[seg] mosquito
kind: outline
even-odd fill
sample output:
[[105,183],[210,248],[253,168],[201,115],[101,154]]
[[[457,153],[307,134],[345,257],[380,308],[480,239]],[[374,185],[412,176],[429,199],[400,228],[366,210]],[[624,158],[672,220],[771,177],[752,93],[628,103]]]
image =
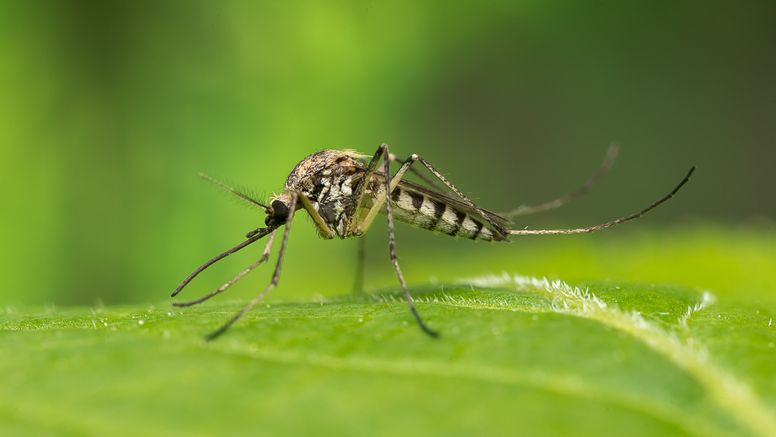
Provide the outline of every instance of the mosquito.
[[[378,213],[387,217],[388,246],[390,259],[410,311],[420,329],[430,337],[439,337],[438,332],[430,328],[420,316],[407,286],[397,258],[394,230],[394,220],[452,236],[495,242],[508,242],[511,236],[544,235],[564,235],[596,232],[638,218],[670,199],[686,184],[695,170],[694,165],[672,190],[648,206],[636,212],[610,221],[587,227],[559,229],[512,229],[511,218],[522,216],[560,207],[588,191],[596,180],[611,167],[618,153],[617,146],[611,146],[597,172],[578,189],[555,200],[534,206],[523,206],[500,215],[479,207],[422,157],[414,154],[402,161],[390,153],[388,145],[382,143],[372,157],[349,150],[323,150],[308,156],[297,164],[287,178],[284,189],[265,204],[249,195],[206,175],[200,175],[252,205],[265,209],[265,226],[248,232],[244,241],[212,258],[188,275],[172,293],[173,298],[200,273],[218,261],[268,236],[261,257],[220,287],[193,301],[172,303],[178,308],[199,304],[223,292],[268,259],[279,228],[284,227],[273,275],[268,285],[229,320],[205,337],[209,341],[221,335],[262,300],[279,282],[282,264],[295,213],[303,209],[312,219],[321,237],[325,239],[361,237],[369,230]],[[361,290],[364,251],[361,238],[355,288]],[[427,186],[408,181],[405,177],[408,171],[417,175]],[[402,162],[397,172],[391,176],[389,164],[393,161]],[[418,171],[416,163],[420,163],[431,176]]]

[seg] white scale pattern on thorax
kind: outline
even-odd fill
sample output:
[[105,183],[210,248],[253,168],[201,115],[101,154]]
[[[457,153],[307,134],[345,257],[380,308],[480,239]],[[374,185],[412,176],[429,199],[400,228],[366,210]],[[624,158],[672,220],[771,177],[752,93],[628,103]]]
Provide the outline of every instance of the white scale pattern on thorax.
[[353,179],[351,175],[338,175],[332,176],[330,168],[321,172],[320,184],[322,187],[315,200],[312,202],[314,207],[321,215],[328,225],[332,227],[339,236],[344,236],[347,228],[348,220],[348,216],[353,206],[353,189],[352,185]]

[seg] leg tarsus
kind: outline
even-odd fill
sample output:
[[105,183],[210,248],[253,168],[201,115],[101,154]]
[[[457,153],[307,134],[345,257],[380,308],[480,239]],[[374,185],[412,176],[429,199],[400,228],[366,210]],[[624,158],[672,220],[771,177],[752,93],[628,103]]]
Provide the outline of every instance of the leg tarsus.
[[414,304],[412,297],[407,293],[404,294],[408,299],[410,310],[421,330],[428,335],[433,338],[439,338],[440,334],[436,331],[427,326],[420,316]]

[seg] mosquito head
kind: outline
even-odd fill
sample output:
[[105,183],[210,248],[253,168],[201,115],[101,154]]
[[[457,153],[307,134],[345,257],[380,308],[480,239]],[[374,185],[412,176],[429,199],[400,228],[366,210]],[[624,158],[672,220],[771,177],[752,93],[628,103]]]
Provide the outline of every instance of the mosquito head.
[[288,219],[290,204],[289,206],[290,200],[281,195],[278,197],[272,200],[269,207],[265,209],[266,215],[265,222],[266,226],[273,228],[285,224]]

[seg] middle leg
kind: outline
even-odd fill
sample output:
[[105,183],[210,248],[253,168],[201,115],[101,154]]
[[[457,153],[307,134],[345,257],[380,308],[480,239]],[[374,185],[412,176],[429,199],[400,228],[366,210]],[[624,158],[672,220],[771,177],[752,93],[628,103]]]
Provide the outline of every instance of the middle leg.
[[[384,199],[386,210],[388,233],[389,250],[390,258],[408,304],[411,312],[422,331],[433,338],[437,338],[439,334],[427,326],[420,316],[415,306],[414,301],[409,291],[399,265],[395,247],[394,224],[390,199],[392,180],[389,173],[389,165],[390,161],[386,147],[383,166],[384,178],[384,187],[385,195]],[[402,168],[406,171],[411,161],[406,163]],[[400,180],[401,174],[397,174],[394,179]],[[411,160],[418,158],[414,154]]]

